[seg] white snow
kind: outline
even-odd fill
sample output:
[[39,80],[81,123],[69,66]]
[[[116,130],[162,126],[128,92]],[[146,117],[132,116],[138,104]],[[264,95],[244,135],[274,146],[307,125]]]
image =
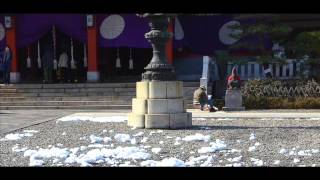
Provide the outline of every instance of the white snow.
[[105,122],[123,122],[127,121],[128,117],[126,116],[110,116],[100,117],[84,116],[68,116],[61,118],[56,121],[58,123],[60,121],[64,122],[69,121],[85,121],[100,122],[104,123]]
[[63,147],[63,144],[59,143],[55,144],[59,147]]
[[106,157],[113,157],[117,159],[135,159],[133,160],[144,159],[142,160],[150,158],[151,155],[147,153],[146,154],[146,150],[138,148],[139,147],[122,147],[120,146],[115,149],[101,149],[101,151],[104,155]]
[[19,133],[14,134],[10,133],[12,134],[7,134],[5,137],[0,139],[0,141],[12,141],[19,140],[24,137],[29,137],[33,136],[33,134],[29,132],[25,133],[21,133],[23,134]]
[[231,165],[234,167],[239,167],[243,166],[244,163],[242,162],[238,163],[235,163]]
[[109,137],[104,137],[103,140],[103,142],[107,143],[112,141],[113,140]]
[[149,137],[143,137],[143,139],[139,142],[143,143],[147,142],[148,138]]
[[208,158],[210,156],[205,155],[201,155],[201,156],[194,158],[196,157],[192,156],[188,159],[190,160],[185,163],[187,166],[193,166],[200,162],[201,161]]
[[255,150],[256,148],[256,146],[252,146],[250,147],[249,147],[248,151],[251,152]]
[[312,164],[311,167],[316,167],[316,164]]
[[221,142],[218,138],[216,141],[217,142],[212,142],[210,143],[211,147],[203,147],[199,149],[198,148],[198,153],[208,153],[212,152],[219,151],[226,149],[227,146],[226,145],[222,140]]
[[80,151],[83,151],[88,148],[85,146],[81,146],[80,149]]
[[[82,166],[92,166],[92,164],[97,164],[105,162],[109,164],[114,165],[118,163],[115,159],[130,159],[137,160],[141,159],[144,160],[150,158],[151,155],[147,153],[144,149],[142,149],[135,147],[118,147],[115,149],[108,149],[104,148],[100,149],[93,149],[89,151],[85,154],[81,154],[78,156],[75,155],[75,153],[71,154],[68,158],[66,158],[64,162],[70,164],[74,163],[78,163]],[[127,161],[126,165],[130,165]]]
[[160,167],[184,167],[187,165],[184,163],[185,162],[179,159],[175,158],[170,157],[172,158],[166,158],[160,161],[156,161],[152,160],[143,161],[139,164],[142,166]]
[[19,148],[19,146],[17,143],[16,145],[12,147],[12,151],[15,152],[23,152],[27,150],[29,148],[25,147],[23,148]]
[[131,140],[130,135],[128,134],[116,134],[114,137],[114,138],[116,141],[124,143],[125,142],[130,142]]
[[38,133],[38,131],[36,130],[23,130],[23,132],[28,133]]
[[151,135],[157,133],[155,131],[151,131],[149,134],[150,137]]
[[241,150],[233,149],[232,148],[230,152],[232,153],[239,152],[240,154]]
[[163,141],[159,141],[159,144],[163,144],[165,142]]
[[257,142],[253,145],[256,146],[262,145],[258,142]]
[[130,140],[131,145],[132,144],[136,144],[136,139],[134,138]]
[[241,140],[238,140],[235,142],[240,143],[241,143]]
[[212,163],[214,160],[213,156],[209,156],[206,161],[201,164],[200,163],[200,167],[205,167],[212,166]]
[[276,165],[280,164],[280,160],[275,160],[273,164]]
[[[297,153],[293,150],[292,149],[289,153],[289,155],[297,155]],[[295,148],[294,147],[294,149],[295,149]]]
[[58,160],[60,159],[56,158],[54,159],[53,159],[52,163],[58,163],[60,161]]
[[300,150],[297,154],[300,156],[312,156],[312,153],[311,155],[310,150],[307,150],[303,151],[305,150]]
[[187,137],[182,138],[182,140],[187,141],[204,141],[206,142],[210,140],[210,135],[203,135],[199,133],[194,134],[196,135],[185,136]]
[[30,161],[29,166],[41,166],[45,163],[43,162],[45,161],[36,159],[30,157]]
[[174,138],[170,136],[166,136],[167,140],[168,139]]
[[173,144],[176,146],[180,145],[181,143],[177,141]]
[[89,138],[91,143],[99,143],[103,141],[103,138],[98,136],[96,136],[92,134],[89,136]]
[[262,166],[263,165],[263,161],[258,159],[252,158],[250,158],[254,165],[258,166]]
[[63,132],[61,135],[65,136],[66,134],[66,132]]
[[314,153],[319,153],[319,149],[312,149],[311,152]]
[[300,162],[300,160],[296,158],[295,157],[293,162],[296,163]]
[[145,133],[141,131],[141,132],[138,133],[133,135],[134,137],[141,136]]
[[37,150],[26,150],[24,153],[24,157],[28,157],[29,155],[30,159],[29,166],[39,166],[43,165],[44,162],[43,159],[54,158],[59,158],[64,159],[68,157],[70,153],[67,149],[67,148],[62,149],[54,147],[50,149],[44,149],[40,148],[37,152]]
[[237,156],[239,157],[231,158],[226,159],[230,162],[239,162],[242,158],[242,156]]
[[281,154],[285,154],[287,151],[287,150],[283,148],[279,150],[280,155]]
[[254,140],[255,138],[255,137],[254,133],[251,133],[249,139],[250,140]]
[[161,150],[161,148],[152,148],[151,151],[156,154],[158,154]]
[[158,130],[157,133],[162,133],[164,131],[162,130]]
[[108,132],[105,128],[102,132],[103,133],[107,133]]
[[90,148],[101,148],[105,146],[106,145],[100,144],[91,144],[87,146]]

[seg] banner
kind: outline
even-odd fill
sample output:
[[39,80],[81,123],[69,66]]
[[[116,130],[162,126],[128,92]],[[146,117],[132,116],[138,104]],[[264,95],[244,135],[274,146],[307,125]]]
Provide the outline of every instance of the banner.
[[59,30],[72,38],[77,40],[81,42],[87,42],[86,16],[83,14],[18,14],[17,17],[17,31],[16,29],[17,37],[17,47],[19,48],[26,47],[36,42],[44,35],[49,32],[52,28],[53,25]]

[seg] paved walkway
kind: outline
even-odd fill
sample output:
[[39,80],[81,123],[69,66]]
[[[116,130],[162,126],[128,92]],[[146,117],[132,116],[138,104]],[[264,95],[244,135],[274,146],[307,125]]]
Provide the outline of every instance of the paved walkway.
[[[19,129],[33,125],[60,118],[66,116],[108,116],[125,116],[132,110],[0,110],[0,134],[7,133]],[[221,111],[212,113],[200,111],[201,110],[188,109],[188,112],[193,112],[193,118],[223,118],[227,120],[229,118],[260,118],[261,120],[274,119],[280,118],[278,119],[288,118],[293,119],[300,118],[304,118],[312,120],[320,120],[320,110],[251,110],[239,112],[223,112]]]

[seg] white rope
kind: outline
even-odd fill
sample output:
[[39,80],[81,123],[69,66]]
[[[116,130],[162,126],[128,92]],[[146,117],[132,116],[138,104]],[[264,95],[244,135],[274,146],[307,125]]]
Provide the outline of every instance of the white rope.
[[29,46],[27,49],[27,68],[31,68],[31,64],[30,51]]
[[116,68],[121,68],[121,62],[119,54],[119,47],[117,50],[117,55],[116,64]]
[[76,67],[74,59],[74,55],[73,52],[74,54],[73,45],[73,40],[71,37],[71,69],[76,69]]
[[54,70],[56,70],[58,65],[58,63],[56,57],[56,35],[55,26],[53,26],[52,29],[53,45],[54,54],[53,52],[54,59],[53,62],[54,66]]
[[87,67],[87,54],[86,45],[84,42],[84,67]]
[[129,61],[129,69],[133,69],[133,63],[132,52],[132,48],[130,48]]
[[40,41],[38,41],[38,48],[37,46],[38,50],[38,55],[37,60],[38,64],[38,68],[41,68],[41,62],[40,49]]

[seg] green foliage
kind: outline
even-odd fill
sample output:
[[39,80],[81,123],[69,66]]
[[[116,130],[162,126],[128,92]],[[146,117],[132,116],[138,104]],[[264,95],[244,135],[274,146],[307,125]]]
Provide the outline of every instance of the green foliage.
[[286,48],[290,51],[292,51],[292,56],[297,57],[295,58],[300,58],[306,55],[310,56],[311,57],[309,58],[316,60],[314,61],[319,63],[319,60],[313,58],[317,58],[320,57],[320,31],[311,31],[309,32],[303,32],[297,35],[294,39],[287,42],[286,44]]
[[300,98],[302,97],[296,98],[290,98],[270,97],[260,97],[248,96],[243,98],[243,105],[244,105],[246,109],[319,109],[320,107],[320,98]]

